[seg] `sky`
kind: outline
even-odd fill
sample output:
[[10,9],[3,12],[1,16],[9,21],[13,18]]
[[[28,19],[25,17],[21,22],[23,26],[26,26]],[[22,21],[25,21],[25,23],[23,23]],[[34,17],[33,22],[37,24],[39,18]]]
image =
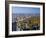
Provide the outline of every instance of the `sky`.
[[24,13],[28,14],[29,12],[29,14],[34,13],[32,14],[36,13],[40,13],[40,8],[30,7],[12,7],[12,12],[16,14],[20,14],[20,13],[24,14],[22,13],[26,14]]

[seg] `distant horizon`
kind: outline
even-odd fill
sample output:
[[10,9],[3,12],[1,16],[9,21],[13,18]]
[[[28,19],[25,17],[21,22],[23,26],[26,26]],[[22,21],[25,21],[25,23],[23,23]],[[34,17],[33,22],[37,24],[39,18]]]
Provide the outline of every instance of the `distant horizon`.
[[39,16],[41,15],[37,13],[35,14],[14,14],[14,13],[11,15],[16,16]]
[[39,13],[11,13],[14,14],[41,14]]

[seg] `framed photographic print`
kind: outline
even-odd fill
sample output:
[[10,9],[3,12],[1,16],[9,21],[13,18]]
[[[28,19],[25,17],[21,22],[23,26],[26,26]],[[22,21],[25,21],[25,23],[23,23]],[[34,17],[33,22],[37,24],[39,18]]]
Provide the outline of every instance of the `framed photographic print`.
[[25,36],[31,36],[44,35],[45,33],[45,4],[44,3],[36,2],[26,2],[22,1],[24,2],[20,1],[22,2],[18,1],[9,1],[7,2],[6,3],[6,14],[5,12],[6,19],[4,20],[6,20],[5,24],[6,22],[5,28],[6,26],[5,30],[6,28],[6,35],[5,33],[6,37],[12,37]]

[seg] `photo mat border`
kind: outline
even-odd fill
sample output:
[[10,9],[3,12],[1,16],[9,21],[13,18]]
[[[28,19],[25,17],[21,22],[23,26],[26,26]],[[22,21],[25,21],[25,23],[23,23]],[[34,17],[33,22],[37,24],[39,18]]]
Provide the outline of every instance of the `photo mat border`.
[[[36,36],[45,35],[45,3],[35,2],[30,2],[18,1],[5,1],[5,37],[18,37],[29,36]],[[39,5],[43,5],[43,33],[33,34],[29,34],[17,35],[9,35],[9,30],[8,26],[9,28],[8,24],[9,25],[8,21],[9,15],[9,10],[8,12],[9,8],[9,4],[16,4],[14,3],[18,3],[22,4],[20,3],[25,4],[34,4]]]
[[[43,6],[42,5],[38,6],[40,5],[33,5],[21,4],[9,4],[9,17],[10,19],[9,20],[9,35],[17,35],[21,34],[19,35],[24,34],[32,34],[39,33],[43,33],[43,18],[42,20],[43,16],[43,12],[42,9],[43,11]],[[28,7],[32,8],[30,7],[35,8],[39,8],[40,14],[40,30],[36,30],[24,31],[12,31],[12,21],[11,22],[10,20],[12,20],[12,11],[12,7]]]

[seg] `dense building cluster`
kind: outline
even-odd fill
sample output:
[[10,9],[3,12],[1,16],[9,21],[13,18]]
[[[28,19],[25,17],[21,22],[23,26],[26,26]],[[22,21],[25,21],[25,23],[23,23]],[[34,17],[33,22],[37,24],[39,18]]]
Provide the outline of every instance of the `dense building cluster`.
[[[13,28],[16,29],[16,31],[24,31],[24,30],[39,30],[40,29],[40,17],[39,16],[17,16],[12,18],[13,20],[12,21],[13,21],[12,23],[15,23],[15,24],[13,24],[14,26]],[[16,27],[15,27],[16,26]],[[15,27],[15,28],[14,27]]]

